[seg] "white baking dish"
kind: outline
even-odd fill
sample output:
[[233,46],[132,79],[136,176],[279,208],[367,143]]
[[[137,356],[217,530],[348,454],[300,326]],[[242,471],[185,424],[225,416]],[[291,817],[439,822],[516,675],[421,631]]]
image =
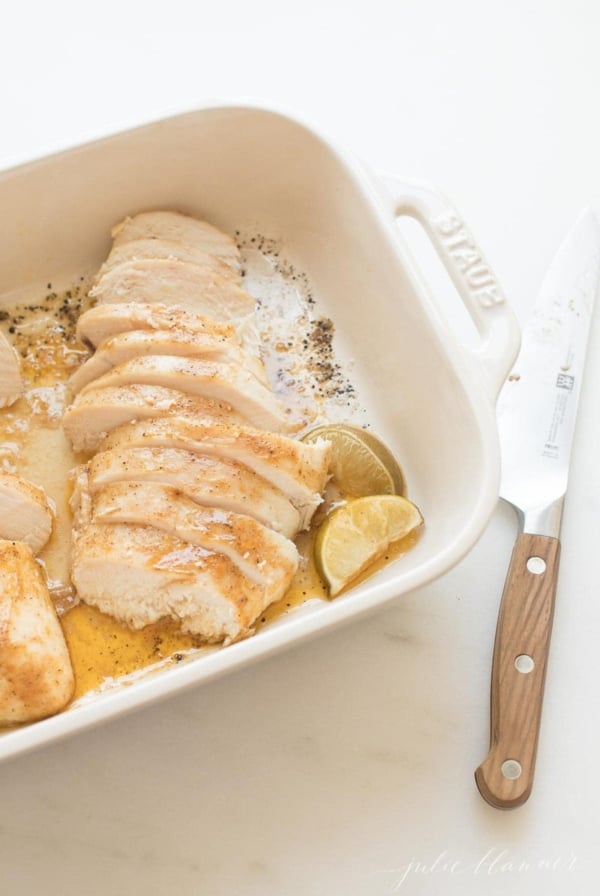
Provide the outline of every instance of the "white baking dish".
[[[0,735],[0,758],[14,755],[217,676],[385,604],[441,575],[465,555],[483,530],[498,498],[499,459],[494,412],[495,396],[514,359],[519,344],[516,323],[482,257],[456,213],[439,194],[427,188],[376,178],[297,120],[263,108],[224,105],[202,109],[146,125],[9,170],[0,175],[2,222],[0,294],[5,302],[24,290],[43,290],[48,282],[66,284],[79,274],[97,268],[108,252],[110,226],[127,214],[146,208],[171,207],[204,217],[231,233],[255,231],[277,239],[288,257],[307,274],[323,311],[335,321],[337,353],[353,362],[353,375],[372,427],[388,441],[404,465],[411,497],[423,510],[427,526],[415,548],[334,602],[310,601],[242,642],[199,655],[193,660],[83,701],[56,717]],[[466,348],[450,330],[418,275],[399,234],[395,219],[404,213],[420,219],[450,273],[481,337],[476,348]]]

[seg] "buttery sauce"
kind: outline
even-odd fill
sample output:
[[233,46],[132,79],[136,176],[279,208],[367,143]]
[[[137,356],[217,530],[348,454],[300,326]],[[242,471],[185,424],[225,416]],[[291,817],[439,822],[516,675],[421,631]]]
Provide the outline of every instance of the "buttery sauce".
[[140,630],[133,630],[94,607],[80,603],[61,616],[61,623],[70,652],[75,678],[74,701],[90,692],[105,690],[121,682],[128,677],[132,679],[144,670],[155,670],[179,663],[203,647],[201,639],[182,633],[175,621],[166,621],[147,626]]
[[[0,310],[0,326],[19,354],[26,393],[10,408],[0,411],[0,468],[20,474],[43,487],[57,512],[51,538],[38,559],[44,568],[73,663],[76,685],[73,703],[107,689],[134,681],[143,675],[219,649],[203,643],[199,637],[182,633],[175,621],[164,621],[135,631],[95,608],[79,602],[70,582],[70,552],[72,517],[69,505],[71,470],[88,457],[74,454],[60,424],[68,399],[66,380],[91,352],[75,338],[76,319],[90,305],[83,277],[77,285],[60,293],[49,284],[45,298],[31,303],[23,302]],[[330,322],[306,315],[296,294],[285,294],[293,312],[285,322],[283,314],[267,314],[262,302],[263,325],[268,318],[272,322],[268,340],[272,350],[264,364],[276,380],[275,391],[283,398],[292,391],[301,401],[291,412],[299,428],[311,419],[325,416],[327,400],[351,413],[356,398],[342,369],[332,363]],[[298,571],[286,595],[267,609],[255,623],[256,632],[310,600],[329,600],[312,558],[314,529],[296,539],[301,559]],[[264,295],[273,279],[274,269],[280,263],[276,252],[270,257],[261,245],[262,254],[255,250],[254,279],[248,275],[247,289]],[[357,581],[362,580],[413,545],[418,535],[412,534],[396,545]],[[290,362],[299,344],[293,340],[301,339],[305,356],[317,357],[317,367],[301,381],[299,362]],[[275,320],[284,322],[279,332],[273,330]],[[315,394],[321,392],[320,408],[315,407]],[[291,279],[297,280],[292,268]],[[321,353],[315,356],[315,345]]]

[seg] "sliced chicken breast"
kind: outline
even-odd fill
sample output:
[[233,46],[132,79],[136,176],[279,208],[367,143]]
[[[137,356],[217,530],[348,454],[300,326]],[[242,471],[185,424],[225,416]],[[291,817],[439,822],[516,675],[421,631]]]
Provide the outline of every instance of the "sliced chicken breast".
[[81,341],[96,347],[105,340],[119,334],[133,330],[163,330],[180,329],[193,334],[198,333],[216,338],[235,339],[237,331],[232,324],[209,320],[179,305],[151,304],[140,302],[125,302],[103,305],[97,305],[87,310],[78,318],[76,333]]
[[249,422],[242,414],[238,413],[226,402],[213,400],[197,395],[187,394],[178,390],[157,386],[133,383],[128,385],[99,387],[96,380],[93,388],[86,388],[85,392],[80,392],[64,413],[62,424],[75,452],[94,452],[102,440],[111,430],[127,422],[174,416],[199,420],[225,419],[233,423],[244,424]]
[[146,211],[127,218],[112,228],[113,246],[121,246],[130,241],[142,239],[163,239],[193,246],[224,261],[239,275],[241,268],[241,256],[235,241],[227,234],[207,222],[173,210]]
[[18,354],[8,341],[4,334],[0,330],[0,409],[7,407],[11,405],[20,398],[24,391],[24,385],[21,377],[20,362]]
[[207,267],[177,260],[160,258],[126,262],[106,272],[88,294],[100,303],[119,303],[137,301],[148,303],[175,304],[183,306],[203,316],[216,321],[241,320],[255,313],[256,299],[233,282]]
[[202,333],[192,333],[174,328],[170,330],[134,330],[111,337],[100,344],[95,353],[76,370],[69,380],[69,387],[72,394],[76,394],[84,387],[109,371],[118,364],[131,359],[147,356],[166,355],[205,359],[222,363],[235,363],[250,372],[268,386],[264,366],[260,360],[244,351],[236,340]]
[[144,260],[150,258],[161,258],[174,259],[207,267],[238,285],[241,281],[240,273],[221,258],[211,254],[196,246],[177,241],[158,238],[146,238],[127,242],[113,247],[106,261],[99,270],[94,282],[98,281],[105,273],[124,262]]
[[197,503],[251,516],[267,526],[291,539],[299,531],[300,517],[297,510],[281,491],[251,470],[233,461],[228,461],[180,449],[148,448],[113,449],[96,453],[89,463],[89,490],[94,495],[98,490],[111,483],[129,481],[150,481],[172,486]]
[[167,617],[180,621],[183,631],[200,635],[207,641],[228,643],[249,634],[253,623],[267,605],[270,597],[265,588],[243,574],[229,557],[183,540],[151,526],[92,523],[76,534],[72,556],[72,580],[81,600],[120,620],[134,629],[138,629]]
[[224,554],[250,579],[264,588],[270,602],[277,599],[288,585],[298,566],[298,552],[293,542],[249,516],[199,505],[174,488],[160,483],[127,481],[113,484],[101,489],[92,497],[84,486],[78,488],[78,503],[85,502],[88,508],[76,516],[86,516],[95,523],[125,523],[135,525],[151,525],[181,539],[215,552]]
[[212,422],[170,417],[127,424],[112,431],[101,444],[102,450],[137,447],[159,447],[184,449],[194,452],[236,461],[253,470],[282,491],[300,512],[300,528],[307,528],[315,510],[319,506],[327,482],[331,445],[325,440],[310,444],[275,433],[258,430],[225,422]]
[[68,650],[55,609],[42,575],[42,571],[29,546],[19,541],[1,540],[0,545],[0,726],[28,722],[49,716],[63,709],[72,697],[74,689],[74,677]]
[[248,371],[237,365],[164,355],[136,358],[116,365],[111,371],[84,387],[79,395],[85,395],[90,389],[128,385],[137,383],[164,387],[226,403],[258,428],[281,432],[289,428],[283,408],[268,387],[259,381]]
[[25,542],[35,554],[39,553],[50,538],[54,519],[54,513],[42,488],[15,474],[0,471],[0,538],[9,541]]

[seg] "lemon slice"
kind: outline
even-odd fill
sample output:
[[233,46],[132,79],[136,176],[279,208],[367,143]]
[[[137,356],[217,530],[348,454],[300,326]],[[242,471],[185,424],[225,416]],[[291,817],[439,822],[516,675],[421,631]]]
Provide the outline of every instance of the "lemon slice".
[[330,595],[336,595],[372,563],[384,554],[391,544],[406,536],[424,522],[419,509],[407,499],[398,495],[375,495],[352,499],[332,512],[326,519],[319,530],[315,541],[314,556],[317,569],[327,585]]
[[330,466],[333,479],[344,494],[359,497],[371,495],[383,495],[404,494],[405,488],[404,476],[401,467],[388,447],[376,436],[370,432],[349,424],[333,424],[316,427],[304,435],[301,440],[311,442],[323,437],[332,443],[332,455]]

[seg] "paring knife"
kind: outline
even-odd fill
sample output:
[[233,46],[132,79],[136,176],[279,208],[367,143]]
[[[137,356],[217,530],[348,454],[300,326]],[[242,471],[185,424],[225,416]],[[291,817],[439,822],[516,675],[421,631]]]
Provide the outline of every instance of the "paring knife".
[[521,528],[512,554],[500,606],[493,657],[491,691],[491,741],[488,756],[475,772],[477,787],[485,800],[496,808],[513,808],[527,801],[532,789],[559,564],[561,515],[567,486],[569,461],[588,338],[600,270],[600,225],[591,211],[585,209],[566,238],[546,275],[531,320],[524,330],[519,358],[498,399],[498,418],[502,463],[500,496],[516,508]]

